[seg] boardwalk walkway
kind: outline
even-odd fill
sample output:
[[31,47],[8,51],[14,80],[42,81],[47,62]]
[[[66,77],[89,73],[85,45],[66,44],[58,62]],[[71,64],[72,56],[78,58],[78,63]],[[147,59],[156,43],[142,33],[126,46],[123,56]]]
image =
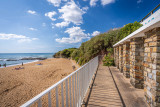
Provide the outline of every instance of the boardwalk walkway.
[[[148,107],[147,103],[144,101],[143,96],[143,90],[141,89],[136,89],[131,86],[129,82],[129,79],[127,79],[114,67],[110,67],[102,66],[102,64],[99,65],[99,66],[95,80],[93,84],[93,87],[89,90],[90,92],[90,94],[86,96],[86,100],[88,97],[88,100],[85,105],[85,106],[92,107],[129,107]],[[117,85],[115,85],[116,82]],[[114,77],[114,79],[112,78]],[[114,82],[115,79],[115,83]],[[112,76],[113,74],[113,77]],[[116,87],[117,86],[117,89]]]
[[108,67],[107,67],[100,65],[98,69],[94,84],[92,89],[88,104],[87,106],[90,107],[122,107],[122,103],[120,97],[116,88],[110,72],[109,71]]

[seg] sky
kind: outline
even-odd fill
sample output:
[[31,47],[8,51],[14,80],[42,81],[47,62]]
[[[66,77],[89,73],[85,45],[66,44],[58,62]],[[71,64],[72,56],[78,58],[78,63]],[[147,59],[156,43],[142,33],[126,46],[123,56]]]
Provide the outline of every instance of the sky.
[[66,48],[71,48],[75,47],[78,48],[82,43],[99,34],[106,32],[111,29],[123,27],[126,24],[136,22],[134,21],[139,21],[145,16],[154,8],[160,3],[160,0],[0,0],[0,53],[54,53],[58,51],[62,50]]

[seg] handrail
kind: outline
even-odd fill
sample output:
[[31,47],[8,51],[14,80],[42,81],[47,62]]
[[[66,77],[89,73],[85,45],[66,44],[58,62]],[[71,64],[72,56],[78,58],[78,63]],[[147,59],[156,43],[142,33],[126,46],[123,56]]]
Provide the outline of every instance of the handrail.
[[[152,16],[146,18],[148,19],[142,20],[144,21],[140,23],[144,25],[138,29],[130,34],[130,35],[127,36],[113,45],[113,47],[119,46],[120,45],[124,43],[125,42],[130,41],[131,38],[140,37],[146,36],[144,35],[144,31],[145,33],[147,28],[148,30],[155,27],[158,27],[160,22],[160,16],[159,12],[160,14],[160,9],[158,9],[159,6],[160,8],[160,3],[157,7],[156,5],[156,9],[155,7],[151,12],[153,12],[155,9],[156,11],[152,14]],[[156,10],[157,8],[158,10]]]
[[142,19],[140,22],[141,23],[142,22],[151,15],[152,15],[157,8],[160,7],[160,4],[159,4],[152,10],[143,18]]
[[[86,93],[93,76],[97,69],[98,65],[98,56],[97,56],[84,65],[61,80],[55,84],[39,94],[30,100],[25,103],[26,104],[21,105],[21,107],[28,107],[34,103],[38,101],[38,106],[42,107],[42,102],[41,100],[44,95],[48,94],[48,106],[50,107],[52,103],[51,102],[51,91],[55,89],[56,93],[56,106],[58,107],[59,101],[57,101],[58,99],[58,88],[60,84],[61,86],[61,88],[62,106],[64,106],[64,101],[63,88],[63,84],[65,81],[66,91],[65,93],[66,97],[66,106],[68,106],[68,104],[73,104],[73,107],[77,106],[79,107],[82,103],[83,97],[84,97]],[[76,98],[77,100],[78,101],[74,100],[72,102],[71,98]],[[70,97],[70,100],[68,100],[68,97]],[[71,77],[72,79],[72,83],[71,82]],[[69,85],[68,84],[68,79],[69,81]],[[72,89],[71,90],[71,85],[72,85]],[[68,90],[68,86],[69,87],[69,91]],[[68,91],[69,93],[69,95],[68,96]],[[73,94],[70,93],[72,92]]]

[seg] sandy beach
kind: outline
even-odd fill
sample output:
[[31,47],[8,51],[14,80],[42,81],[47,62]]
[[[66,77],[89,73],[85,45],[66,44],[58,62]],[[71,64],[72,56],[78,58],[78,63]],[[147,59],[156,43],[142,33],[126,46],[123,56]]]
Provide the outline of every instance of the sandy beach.
[[[13,66],[5,68],[0,68],[0,107],[4,107],[8,106],[12,107],[16,107],[21,105],[35,96],[46,89],[74,71],[72,67],[74,64],[76,67],[76,69],[80,66],[76,64],[75,61],[61,58],[50,58],[52,59],[48,59],[41,61],[35,62],[22,65]],[[20,66],[20,70],[19,68]]]

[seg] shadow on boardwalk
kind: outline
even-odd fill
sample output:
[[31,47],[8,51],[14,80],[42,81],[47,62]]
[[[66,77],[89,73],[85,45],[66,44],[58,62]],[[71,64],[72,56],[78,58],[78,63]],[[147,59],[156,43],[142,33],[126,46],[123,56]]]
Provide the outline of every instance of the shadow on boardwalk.
[[[114,67],[110,67],[102,66],[102,64],[100,64],[94,81],[91,88],[88,92],[85,99],[85,104],[82,106],[89,107],[127,107],[148,107],[148,106],[144,100],[143,97],[143,90],[141,89],[136,89],[131,86],[129,82],[129,79],[127,79]],[[116,85],[114,82],[115,79]],[[113,73],[113,77],[112,76]],[[114,79],[112,78],[114,77]],[[117,84],[117,88],[116,86]]]

